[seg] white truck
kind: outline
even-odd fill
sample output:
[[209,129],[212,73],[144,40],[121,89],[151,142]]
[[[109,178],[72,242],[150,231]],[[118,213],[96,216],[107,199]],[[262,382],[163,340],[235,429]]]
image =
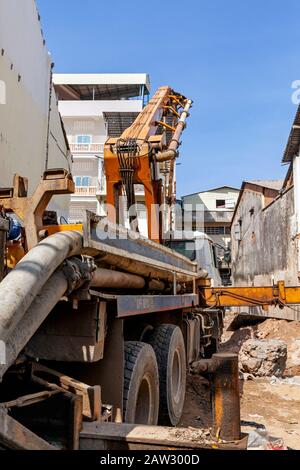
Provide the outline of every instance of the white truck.
[[212,239],[202,232],[180,232],[176,231],[168,235],[166,245],[170,248],[187,257],[192,261],[195,261],[200,268],[208,273],[207,277],[211,279],[211,283],[213,287],[218,287],[222,285],[222,281],[218,267],[218,263],[216,247]]

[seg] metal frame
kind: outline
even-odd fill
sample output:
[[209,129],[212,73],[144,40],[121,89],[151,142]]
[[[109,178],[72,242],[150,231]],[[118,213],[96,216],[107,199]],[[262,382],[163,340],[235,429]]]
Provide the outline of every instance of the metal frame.
[[143,315],[171,311],[175,311],[193,307],[197,305],[198,301],[198,296],[194,294],[186,294],[184,295],[160,295],[156,296],[152,295],[151,296],[147,295],[124,295],[116,296],[117,308],[117,318],[124,318],[132,316]]
[[96,258],[97,263],[102,264],[117,265],[119,269],[146,277],[169,280],[172,284],[174,281],[174,277],[185,282],[191,282],[202,275],[198,270],[197,263],[191,261],[187,258],[164,246],[153,242],[136,234],[120,226],[104,221],[102,217],[96,215],[89,211],[86,211],[84,226],[84,248],[83,252]]
[[14,212],[24,223],[27,249],[29,250],[35,246],[41,239],[39,232],[43,230],[43,215],[50,201],[54,195],[71,194],[75,192],[75,186],[71,175],[65,169],[52,169],[44,172],[42,180],[32,196],[27,196],[28,188],[28,180],[16,174],[14,177],[13,188],[0,189],[0,207],[3,207],[6,212]]
[[284,281],[280,281],[276,285],[259,287],[224,287],[216,288],[201,286],[199,288],[200,298],[207,307],[238,307],[236,306],[253,307],[258,306],[262,307],[267,311],[270,306],[277,306],[283,308],[289,305],[300,305],[300,287],[287,287]]

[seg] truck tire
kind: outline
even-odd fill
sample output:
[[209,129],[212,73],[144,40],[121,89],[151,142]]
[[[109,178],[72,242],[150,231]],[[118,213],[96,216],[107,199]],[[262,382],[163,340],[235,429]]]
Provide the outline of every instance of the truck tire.
[[124,422],[134,424],[157,425],[158,421],[159,403],[159,378],[157,360],[153,348],[148,344],[140,342],[129,341],[125,343],[124,385],[123,406]]
[[159,370],[160,392],[159,424],[175,426],[179,423],[182,415],[185,400],[186,386],[186,356],[184,339],[180,328],[174,325],[161,325],[154,330],[149,336],[149,344],[151,344],[155,352]]

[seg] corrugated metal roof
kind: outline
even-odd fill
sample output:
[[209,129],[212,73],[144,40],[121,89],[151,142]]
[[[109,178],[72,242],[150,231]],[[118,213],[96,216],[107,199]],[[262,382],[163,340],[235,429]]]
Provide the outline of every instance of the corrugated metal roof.
[[117,137],[121,136],[123,132],[131,126],[136,119],[139,113],[125,112],[120,113],[118,112],[105,112],[103,114],[108,127],[108,137]]
[[282,161],[283,163],[287,163],[291,162],[294,157],[299,153],[300,141],[300,107],[299,105],[296,115],[291,131],[287,145],[284,154]]
[[282,188],[283,184],[283,180],[252,180],[250,181],[245,181],[245,183],[248,183],[263,187],[271,189],[278,190],[278,191]]
[[146,95],[150,94],[150,80],[148,74],[54,74],[53,81],[60,100],[68,100],[72,99],[83,100],[109,100],[133,98],[141,95],[141,86],[144,86]]
[[53,77],[54,84],[59,85],[124,85],[135,84],[142,85],[146,85],[150,91],[150,82],[149,75],[145,73],[134,73],[130,74],[122,73],[120,74],[116,73],[111,74],[54,74]]
[[182,196],[182,198],[184,198],[192,196],[199,194],[200,194],[217,191],[223,189],[227,189],[232,190],[238,192],[240,191],[240,189],[230,186],[222,186],[215,188],[206,190],[193,193]]

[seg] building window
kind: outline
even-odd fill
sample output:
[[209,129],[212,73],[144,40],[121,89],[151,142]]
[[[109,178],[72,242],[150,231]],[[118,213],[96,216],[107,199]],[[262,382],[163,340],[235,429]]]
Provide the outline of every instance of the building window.
[[78,135],[77,138],[77,144],[90,144],[92,141],[92,137],[89,135]]
[[225,234],[227,235],[231,235],[231,228],[232,227],[228,226],[226,227],[225,228]]
[[222,199],[223,200],[216,200],[216,208],[218,209],[222,209],[220,208],[225,209],[226,207],[226,201]]
[[225,233],[225,227],[223,226],[214,226],[212,227],[206,227],[204,228],[204,232],[208,235],[224,235]]
[[92,178],[88,176],[76,176],[75,179],[75,183],[76,187],[87,187],[91,186],[91,182]]
[[216,208],[219,209],[226,209],[230,210],[234,209],[235,205],[235,203],[234,199],[225,199],[227,200],[221,199],[217,199],[216,202]]

